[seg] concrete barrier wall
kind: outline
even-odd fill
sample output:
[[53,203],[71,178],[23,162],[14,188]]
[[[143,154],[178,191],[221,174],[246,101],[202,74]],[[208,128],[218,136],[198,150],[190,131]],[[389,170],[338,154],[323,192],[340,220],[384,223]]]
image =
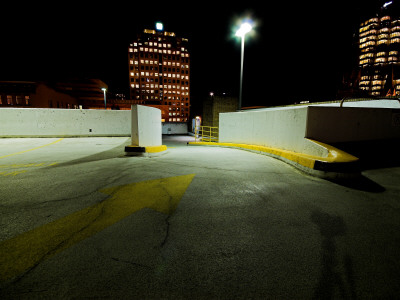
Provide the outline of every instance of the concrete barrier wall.
[[238,143],[249,144],[272,147],[302,153],[324,157],[328,156],[328,151],[324,148],[304,138],[306,131],[307,117],[308,107],[292,107],[290,108],[280,108],[258,111],[253,111],[226,113],[220,113],[219,140],[222,143]]
[[224,143],[239,143],[272,147],[317,156],[324,157],[328,155],[327,149],[309,140],[311,139],[326,143],[350,142],[383,139],[400,139],[400,109],[383,108],[345,107],[303,106],[305,107],[286,107],[267,109],[255,111],[246,111],[220,114],[219,142]]
[[308,116],[306,133],[305,137],[317,140],[326,143],[350,142],[400,138],[400,109],[376,108],[366,108],[344,107],[340,108],[334,107],[310,106]]
[[[393,99],[375,99],[377,100],[372,100],[356,101],[348,100],[343,102],[343,107],[360,107],[381,108],[400,108],[400,104],[399,100]],[[313,106],[323,106],[338,107],[340,106],[340,102],[335,102],[337,103],[327,103],[315,104],[311,103],[308,105]]]
[[103,110],[88,110],[66,109],[60,109],[0,108],[0,137],[58,137],[81,136],[131,136],[131,111]]
[[162,134],[170,135],[177,134],[187,134],[188,132],[188,127],[187,123],[177,123],[169,122],[165,122],[163,123],[162,124]]
[[143,147],[156,146],[162,145],[161,113],[161,110],[153,107],[144,106],[140,105],[132,105],[131,112],[131,116],[132,124],[131,126],[132,130],[131,134],[132,138],[132,145]]

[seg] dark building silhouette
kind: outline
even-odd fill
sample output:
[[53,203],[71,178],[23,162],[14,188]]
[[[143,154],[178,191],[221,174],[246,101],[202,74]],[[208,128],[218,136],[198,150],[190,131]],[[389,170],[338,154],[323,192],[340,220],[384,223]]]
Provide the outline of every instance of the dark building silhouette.
[[232,97],[228,95],[224,94],[219,95],[219,94],[210,93],[208,97],[203,100],[203,104],[202,125],[204,126],[219,127],[219,113],[229,112],[233,112],[237,111],[238,107],[238,97]]
[[0,107],[17,108],[62,108],[70,109],[79,107],[78,99],[54,87],[43,82],[23,81],[0,81]]

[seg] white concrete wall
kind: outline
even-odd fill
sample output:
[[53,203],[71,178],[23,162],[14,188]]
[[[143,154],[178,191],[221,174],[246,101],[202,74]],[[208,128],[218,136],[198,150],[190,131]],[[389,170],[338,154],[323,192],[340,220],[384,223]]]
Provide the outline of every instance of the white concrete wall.
[[250,144],[273,147],[291,151],[324,157],[328,154],[326,149],[311,142],[307,139],[312,139],[329,144],[341,142],[362,141],[385,139],[400,139],[400,109],[384,108],[352,107],[294,106],[292,107],[283,107],[252,111],[246,111],[220,114],[219,142]]
[[219,140],[221,142],[238,143],[251,144],[272,147],[296,152],[325,157],[328,153],[326,149],[315,144],[305,139],[307,115],[308,107],[291,107],[289,108],[281,108],[258,111],[248,111],[228,113],[220,113]]
[[131,111],[103,110],[88,110],[66,109],[53,109],[11,108],[0,108],[0,137],[57,137],[80,136],[130,136],[131,132]]
[[337,107],[310,106],[307,126],[306,137],[327,143],[376,140],[383,139],[391,139],[400,138],[400,109],[375,108]]
[[[343,107],[351,107],[382,108],[400,108],[400,103],[398,100],[392,99],[379,99],[375,100],[354,101],[348,100],[349,101],[344,100]],[[311,103],[308,105],[313,106],[320,106],[339,107],[341,103],[329,103],[313,104]]]
[[131,134],[132,138],[132,145],[144,147],[151,146],[158,146],[162,145],[161,113],[161,110],[153,107],[144,106],[140,105],[132,105],[131,112],[132,124],[131,126],[132,130]]
[[179,123],[169,122],[165,122],[163,123],[162,124],[162,134],[170,135],[175,134],[187,134],[188,132],[188,127],[187,123]]

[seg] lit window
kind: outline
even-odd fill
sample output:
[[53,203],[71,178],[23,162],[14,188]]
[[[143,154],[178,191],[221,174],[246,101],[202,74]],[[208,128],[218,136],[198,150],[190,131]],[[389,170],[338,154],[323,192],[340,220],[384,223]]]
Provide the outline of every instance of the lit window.
[[16,97],[16,104],[18,105],[22,104],[22,96],[18,95]]
[[12,105],[13,104],[12,101],[12,96],[11,95],[7,95],[7,103],[8,105]]
[[397,37],[399,37],[400,36],[400,32],[394,32],[390,34],[390,38]]
[[381,39],[383,40],[379,40],[377,44],[377,45],[386,44],[388,43],[388,40],[386,39]]

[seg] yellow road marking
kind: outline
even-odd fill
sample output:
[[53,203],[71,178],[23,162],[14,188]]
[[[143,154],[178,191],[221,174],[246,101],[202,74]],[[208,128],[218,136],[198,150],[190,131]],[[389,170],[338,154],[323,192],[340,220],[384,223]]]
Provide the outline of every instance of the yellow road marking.
[[59,162],[53,162],[49,163],[36,163],[18,164],[12,164],[6,165],[8,164],[2,165],[0,165],[0,169],[18,169],[27,168],[38,167],[49,166],[53,166],[57,164]]
[[48,144],[47,144],[30,149],[21,151],[19,152],[14,153],[3,156],[0,156],[0,159],[7,157],[13,156],[15,155],[22,154],[28,152],[45,147],[51,145],[52,145],[59,142],[65,138],[61,138],[57,140]]
[[99,191],[112,196],[106,200],[79,211],[0,243],[0,281],[8,280],[31,269],[44,260],[91,236],[143,208],[151,208],[165,214],[171,214],[175,209],[195,175],[187,175],[147,181],[103,189]]
[[25,173],[29,170],[23,170],[25,169],[37,167],[53,166],[57,164],[57,162],[52,162],[50,163],[36,163],[20,164],[0,165],[0,176],[14,176]]
[[0,175],[3,176],[15,176],[19,174],[21,174],[27,172],[27,170],[21,170],[19,171],[6,172],[4,171],[0,172]]

